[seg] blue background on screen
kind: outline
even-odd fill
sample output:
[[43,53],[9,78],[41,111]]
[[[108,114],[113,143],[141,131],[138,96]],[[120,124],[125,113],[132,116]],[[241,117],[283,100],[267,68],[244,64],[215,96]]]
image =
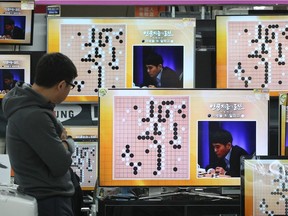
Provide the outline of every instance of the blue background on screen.
[[[150,52],[155,52],[162,56],[163,60],[163,66],[166,67],[166,66],[176,71],[179,76],[183,71],[183,60],[184,62],[183,54],[184,50],[183,46],[134,46],[133,49],[133,81],[136,86],[140,86],[144,83],[148,76],[145,65],[144,64],[145,57],[149,55]],[[185,80],[185,74],[183,74],[184,78]],[[192,68],[191,71],[192,73]]]
[[212,159],[216,157],[214,151],[211,146],[209,139],[210,133],[212,133],[218,129],[222,128],[228,131],[232,134],[233,140],[233,145],[237,145],[245,149],[251,155],[255,153],[256,149],[256,121],[199,121],[198,124],[198,163],[201,168],[205,168],[209,164]]
[[23,69],[0,69],[0,90],[3,90],[4,82],[3,76],[6,70],[7,71],[8,71],[12,73],[14,77],[14,80],[20,81],[24,81],[24,74],[25,70]]
[[24,16],[6,16],[8,15],[2,16],[0,14],[0,34],[1,36],[4,35],[5,27],[5,20],[6,18],[10,18],[10,19],[14,20],[15,24],[15,26],[17,26],[21,28],[25,31],[26,17]]

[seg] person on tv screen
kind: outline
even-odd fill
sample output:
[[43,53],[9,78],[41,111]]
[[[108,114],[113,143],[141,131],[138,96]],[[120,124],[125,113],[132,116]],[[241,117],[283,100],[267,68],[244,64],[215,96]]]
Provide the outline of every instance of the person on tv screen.
[[164,67],[163,63],[163,59],[162,56],[157,53],[151,53],[145,60],[145,65],[147,70],[148,76],[149,74],[150,79],[148,82],[146,87],[153,88],[181,88],[182,84],[178,75],[174,70],[168,67]]
[[74,216],[73,212],[72,199],[75,192],[75,188],[73,182],[73,173],[71,173],[72,154],[75,150],[75,146],[72,137],[69,137],[65,129],[59,120],[57,120],[54,110],[55,105],[60,103],[65,100],[70,91],[74,86],[73,81],[77,76],[77,70],[73,62],[66,56],[60,53],[49,53],[42,56],[38,62],[35,71],[34,83],[31,85],[27,83],[18,82],[15,87],[6,94],[2,101],[2,108],[4,117],[8,120],[6,134],[6,142],[7,150],[14,173],[14,180],[18,187],[18,191],[36,198],[39,216],[63,215]]
[[6,18],[4,22],[4,28],[5,26],[4,34],[7,39],[25,39],[25,31],[21,28],[15,25],[15,21],[13,19],[9,18]]
[[15,87],[15,85],[17,82],[17,80],[14,80],[14,78],[13,74],[9,71],[4,71],[3,78],[4,86],[3,90],[6,92],[10,91],[11,89]]
[[241,147],[236,145],[232,145],[233,139],[233,138],[230,132],[226,130],[222,129],[217,131],[211,136],[210,141],[217,157],[217,160],[213,162],[206,167],[207,173],[213,174],[226,175],[233,177],[240,177],[240,157],[243,155],[248,155],[247,151],[242,148]]

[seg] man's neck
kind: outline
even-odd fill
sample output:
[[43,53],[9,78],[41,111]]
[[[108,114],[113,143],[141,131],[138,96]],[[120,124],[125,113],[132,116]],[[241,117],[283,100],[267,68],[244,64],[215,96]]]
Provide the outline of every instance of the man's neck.
[[48,100],[46,101],[51,101],[52,97],[53,94],[52,89],[43,87],[38,85],[34,83],[32,86],[32,89],[36,92],[41,95],[45,98]]

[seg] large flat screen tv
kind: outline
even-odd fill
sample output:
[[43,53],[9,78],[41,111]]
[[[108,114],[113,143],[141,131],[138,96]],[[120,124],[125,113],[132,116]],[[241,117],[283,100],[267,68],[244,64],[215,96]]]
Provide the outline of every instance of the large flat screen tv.
[[258,88],[269,89],[271,96],[278,96],[280,91],[288,91],[288,78],[286,57],[288,33],[287,21],[288,15],[224,15],[222,16],[216,16],[216,68],[217,77],[216,82],[217,88],[236,88],[251,89]]
[[[215,90],[194,89],[100,89],[99,95],[99,186],[221,186],[240,185],[240,154],[236,153],[240,147],[245,150],[247,155],[268,155],[268,124],[269,93],[258,90],[213,89]],[[210,173],[208,168],[212,167],[216,159],[215,148],[212,144],[214,133],[221,131],[229,132],[233,140],[228,141],[233,144],[230,161],[236,164],[235,170],[239,170],[238,173],[230,175],[218,172]],[[215,143],[220,142],[214,139]]]
[[98,88],[136,88],[149,87],[152,81],[149,78],[146,66],[148,62],[147,58],[153,53],[161,56],[163,61],[162,66],[170,69],[173,73],[173,81],[180,84],[176,86],[170,85],[162,85],[163,88],[167,87],[194,88],[195,46],[195,19],[191,18],[153,18],[94,18],[48,17],[47,40],[47,52],[55,52],[59,51],[69,56],[77,66],[79,76],[75,80],[76,87],[68,96],[67,101],[94,101],[98,96]]
[[33,41],[34,11],[32,10],[23,10],[21,7],[21,1],[0,1],[0,44],[19,45],[32,45]]

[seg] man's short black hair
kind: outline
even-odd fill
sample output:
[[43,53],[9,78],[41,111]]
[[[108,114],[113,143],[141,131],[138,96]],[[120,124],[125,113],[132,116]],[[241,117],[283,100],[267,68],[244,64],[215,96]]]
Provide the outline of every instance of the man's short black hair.
[[9,71],[4,71],[3,75],[3,79],[9,79],[10,80],[14,78],[13,74]]
[[159,64],[163,65],[163,60],[162,56],[157,53],[153,52],[149,54],[145,60],[145,65],[151,65],[158,66]]
[[55,53],[48,53],[42,56],[39,60],[36,66],[35,75],[34,81],[37,85],[49,88],[60,82],[64,80],[68,82],[72,82],[77,76],[77,70],[74,64],[70,58],[63,54],[58,52],[53,52]]
[[14,20],[10,18],[6,18],[4,22],[5,25],[15,25],[15,21]]
[[220,129],[216,131],[211,135],[210,139],[210,143],[218,143],[226,145],[226,144],[230,142],[232,145],[233,138],[230,132],[226,130],[222,129]]

